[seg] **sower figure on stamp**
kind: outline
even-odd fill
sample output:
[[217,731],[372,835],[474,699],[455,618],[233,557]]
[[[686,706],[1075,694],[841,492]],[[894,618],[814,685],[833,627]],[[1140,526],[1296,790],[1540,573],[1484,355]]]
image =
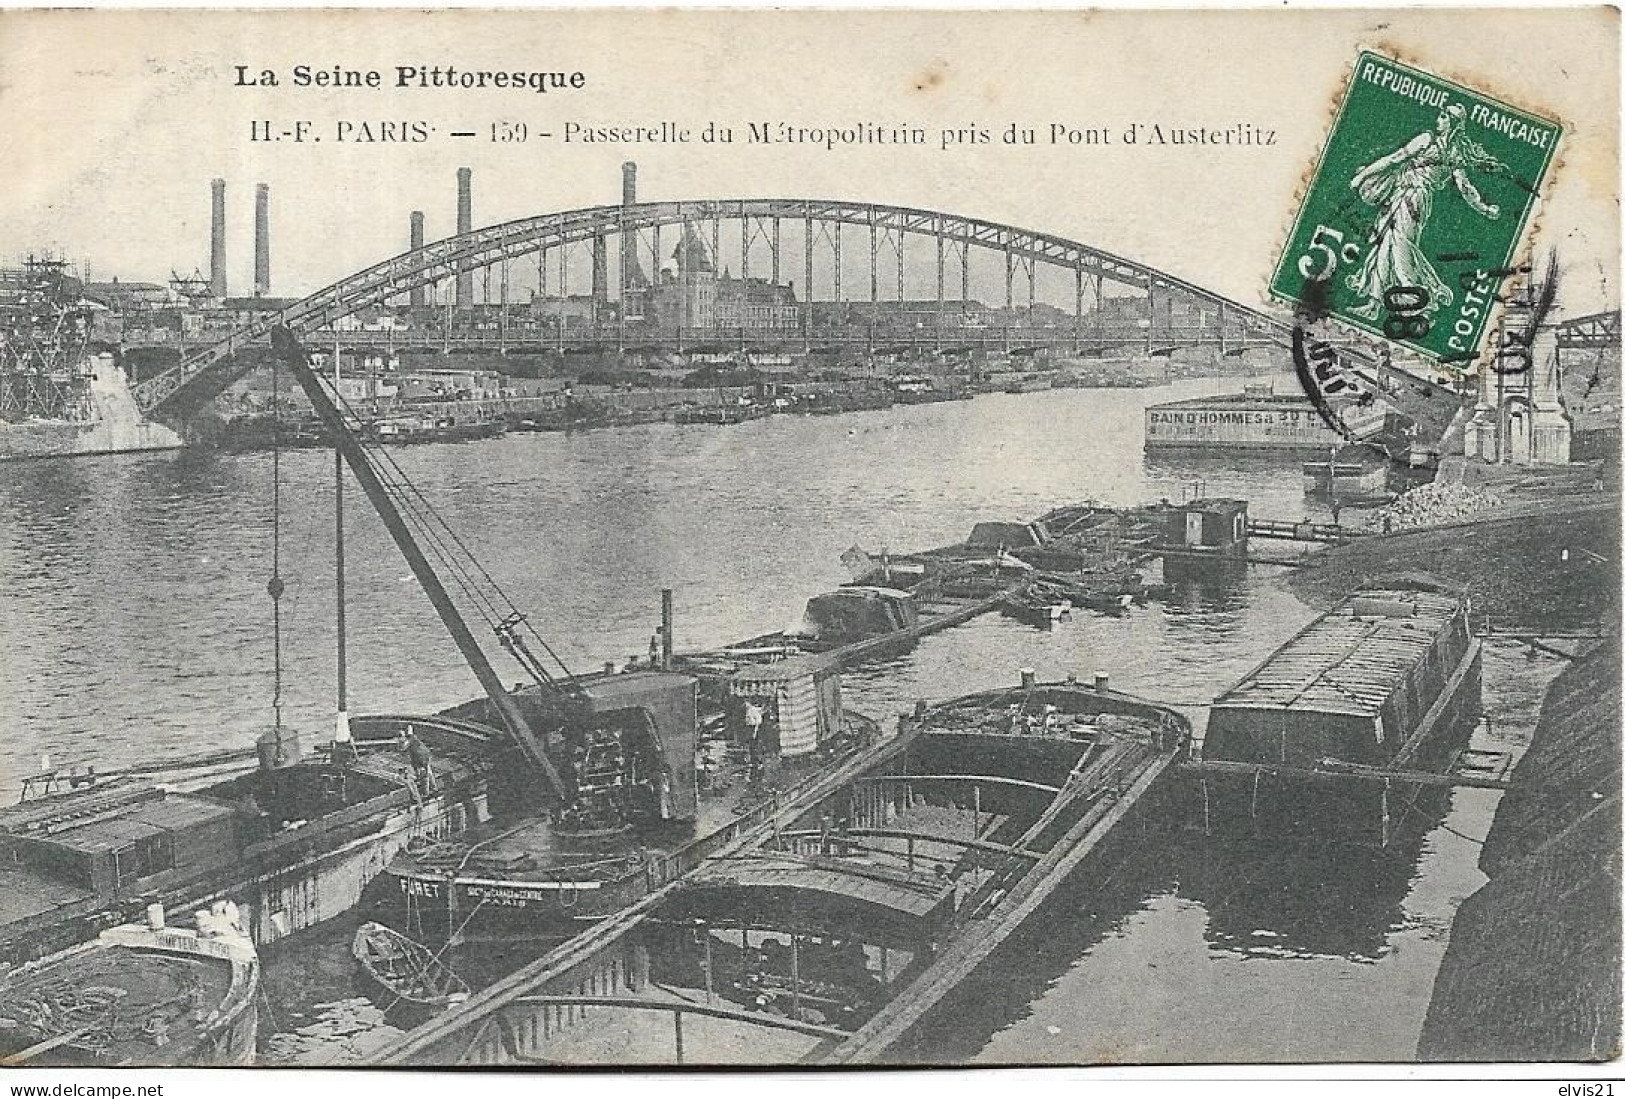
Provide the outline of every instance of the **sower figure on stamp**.
[[1402,147],[1359,169],[1349,183],[1363,201],[1380,209],[1369,235],[1369,247],[1361,267],[1347,278],[1347,286],[1364,297],[1366,302],[1351,309],[1354,314],[1374,321],[1382,310],[1386,291],[1394,287],[1414,287],[1428,294],[1421,311],[1431,314],[1453,302],[1453,290],[1442,281],[1419,246],[1432,211],[1433,194],[1451,182],[1469,206],[1488,219],[1499,218],[1500,206],[1485,202],[1466,172],[1471,168],[1492,172],[1506,172],[1506,166],[1465,134],[1465,108],[1452,103],[1439,113],[1433,132],[1423,131]]

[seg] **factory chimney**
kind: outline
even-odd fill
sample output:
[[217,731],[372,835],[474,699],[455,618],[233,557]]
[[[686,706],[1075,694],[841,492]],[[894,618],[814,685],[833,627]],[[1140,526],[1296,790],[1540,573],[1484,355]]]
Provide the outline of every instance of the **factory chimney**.
[[217,178],[212,181],[211,255],[210,264],[210,294],[217,299],[224,299],[227,294],[226,257],[225,239],[226,235],[225,220],[225,179]]
[[[458,191],[457,206],[457,233],[461,235],[472,231],[471,169],[464,167],[457,170]],[[473,305],[473,270],[465,264],[459,266],[456,282],[455,303],[458,308],[467,308]]]
[[[634,289],[634,274],[636,266],[636,234],[627,230],[624,221],[620,235],[620,261],[619,265],[620,297],[623,313],[628,309],[629,291]],[[635,162],[627,161],[622,163],[622,207],[629,207],[636,204],[636,184],[637,166]]]
[[[424,213],[420,211],[412,211],[410,215],[410,248],[414,251],[420,250],[424,244]],[[409,293],[409,304],[414,309],[423,307],[425,303],[425,287],[420,284],[413,287]]]
[[256,184],[255,221],[255,259],[254,292],[257,297],[267,295],[270,290],[270,240],[269,217],[269,189],[267,183]]

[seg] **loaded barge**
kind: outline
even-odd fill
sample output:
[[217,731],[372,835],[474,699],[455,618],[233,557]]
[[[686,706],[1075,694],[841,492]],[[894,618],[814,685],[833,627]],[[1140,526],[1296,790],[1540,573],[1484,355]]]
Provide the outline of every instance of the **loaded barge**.
[[162,906],[152,905],[146,923],[110,927],[88,942],[0,975],[0,1065],[58,1067],[244,1066],[254,1064],[261,968],[257,954],[230,904],[225,902],[195,916],[195,928],[166,928]]
[[1470,604],[1464,589],[1438,578],[1412,574],[1354,593],[1302,629],[1213,703],[1198,763],[1191,767],[1198,786],[1194,800],[1202,827],[1209,832],[1341,840],[1387,847],[1426,791],[1447,784],[1466,747],[1482,706],[1480,644],[1469,631]]
[[1039,684],[1026,672],[1020,685],[920,707],[900,720],[897,736],[854,758],[812,792],[793,798],[677,883],[568,942],[397,1042],[378,1059],[383,1064],[782,1063],[795,1060],[841,1063],[910,1059],[909,1043],[954,986],[989,957],[1070,872],[1117,857],[1124,839],[1168,816],[1157,811],[1173,767],[1185,758],[1191,727],[1177,712],[1110,690],[1105,681]]

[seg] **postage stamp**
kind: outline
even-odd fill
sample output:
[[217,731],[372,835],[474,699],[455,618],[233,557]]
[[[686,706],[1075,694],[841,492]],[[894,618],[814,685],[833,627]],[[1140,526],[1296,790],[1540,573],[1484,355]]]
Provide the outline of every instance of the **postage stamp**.
[[1329,317],[1388,339],[1444,366],[1465,366],[1477,358],[1501,282],[1508,276],[1564,130],[1561,124],[1382,55],[1362,51],[1270,284],[1270,295],[1319,317]]

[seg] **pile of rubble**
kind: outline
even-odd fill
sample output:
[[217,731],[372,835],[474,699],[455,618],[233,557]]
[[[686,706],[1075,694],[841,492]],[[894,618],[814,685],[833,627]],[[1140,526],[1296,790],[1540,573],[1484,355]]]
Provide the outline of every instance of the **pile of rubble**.
[[1466,520],[1502,505],[1502,498],[1490,492],[1457,484],[1430,483],[1407,492],[1379,512],[1377,520],[1385,531],[1421,527]]

